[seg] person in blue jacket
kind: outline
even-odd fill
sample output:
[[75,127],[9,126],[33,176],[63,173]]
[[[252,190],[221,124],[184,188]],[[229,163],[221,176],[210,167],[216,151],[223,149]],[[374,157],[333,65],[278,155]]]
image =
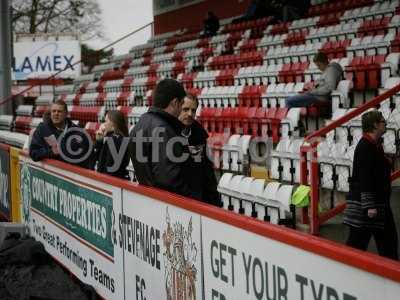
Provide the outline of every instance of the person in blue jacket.
[[33,161],[40,161],[44,159],[55,159],[87,168],[89,168],[92,154],[92,144],[89,136],[84,130],[76,125],[67,117],[68,111],[66,103],[60,100],[58,100],[51,105],[50,112],[50,117],[39,124],[33,135],[29,148],[29,154]]

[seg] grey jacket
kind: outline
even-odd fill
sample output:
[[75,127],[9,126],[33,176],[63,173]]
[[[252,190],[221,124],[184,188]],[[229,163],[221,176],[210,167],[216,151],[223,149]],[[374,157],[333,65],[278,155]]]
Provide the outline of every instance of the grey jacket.
[[325,71],[321,74],[320,78],[316,80],[315,88],[308,93],[317,97],[321,100],[329,100],[331,92],[336,89],[339,82],[343,77],[343,70],[340,64],[335,62],[331,62],[328,66]]

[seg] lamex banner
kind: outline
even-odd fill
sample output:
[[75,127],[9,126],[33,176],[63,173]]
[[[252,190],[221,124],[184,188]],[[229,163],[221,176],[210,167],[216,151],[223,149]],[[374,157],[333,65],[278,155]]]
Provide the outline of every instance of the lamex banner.
[[161,300],[184,299],[189,300],[202,299],[203,291],[202,283],[200,219],[199,215],[140,194],[123,190],[123,213],[117,217],[118,226],[117,241],[119,246],[125,250],[125,277],[126,299],[156,299]]
[[23,80],[34,77],[43,76],[50,76],[60,71],[64,71],[58,76],[64,78],[74,78],[80,75],[81,65],[79,64],[73,65],[77,62],[81,60],[81,51],[79,41],[75,40],[68,41],[54,41],[20,42],[14,43],[14,55],[13,64],[14,80]]
[[202,217],[203,247],[205,294],[205,299],[283,299],[316,300],[322,299],[333,300],[372,300],[381,299],[389,300],[398,299],[400,292],[400,285],[396,282],[378,276],[296,247],[257,235],[252,233],[206,217]]
[[0,149],[0,212],[4,218],[10,219],[11,210],[11,206],[10,179],[10,161],[9,152],[1,147]]
[[47,251],[64,265],[74,274],[85,283],[92,285],[101,296],[107,299],[124,299],[123,272],[123,252],[121,248],[114,246],[113,236],[115,220],[114,216],[121,214],[121,189],[106,185],[67,171],[46,166],[46,171],[38,164],[32,164],[27,161],[21,164],[21,177],[20,182],[22,203],[23,203],[22,219],[29,227],[31,236],[45,245]]

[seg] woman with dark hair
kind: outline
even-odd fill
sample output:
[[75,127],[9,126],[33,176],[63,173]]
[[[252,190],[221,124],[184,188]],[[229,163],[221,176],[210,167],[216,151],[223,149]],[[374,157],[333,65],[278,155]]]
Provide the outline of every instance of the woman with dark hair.
[[105,173],[117,177],[125,179],[129,179],[129,174],[127,168],[129,161],[129,141],[127,140],[129,135],[127,123],[124,115],[119,111],[110,111],[106,113],[105,121],[96,133],[96,142],[94,150],[95,159],[97,162],[97,172]]

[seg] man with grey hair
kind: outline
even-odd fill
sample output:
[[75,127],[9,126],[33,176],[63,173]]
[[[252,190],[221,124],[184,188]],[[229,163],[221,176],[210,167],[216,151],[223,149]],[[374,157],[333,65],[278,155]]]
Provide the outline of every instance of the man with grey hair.
[[353,163],[353,171],[350,184],[350,192],[348,196],[346,209],[344,215],[344,223],[349,226],[349,234],[346,245],[362,250],[366,250],[372,236],[374,237],[379,255],[398,260],[398,240],[396,228],[390,204],[391,188],[391,171],[392,163],[390,159],[385,156],[382,145],[382,137],[386,130],[386,122],[381,112],[375,110],[363,114],[362,119],[362,124],[363,136],[356,146]]
[[90,138],[85,131],[77,126],[67,117],[68,113],[66,102],[59,100],[51,104],[50,111],[50,117],[42,121],[34,132],[32,138],[29,148],[29,154],[33,161],[39,161],[50,158],[59,160],[86,168],[91,168],[91,157],[92,146]]

